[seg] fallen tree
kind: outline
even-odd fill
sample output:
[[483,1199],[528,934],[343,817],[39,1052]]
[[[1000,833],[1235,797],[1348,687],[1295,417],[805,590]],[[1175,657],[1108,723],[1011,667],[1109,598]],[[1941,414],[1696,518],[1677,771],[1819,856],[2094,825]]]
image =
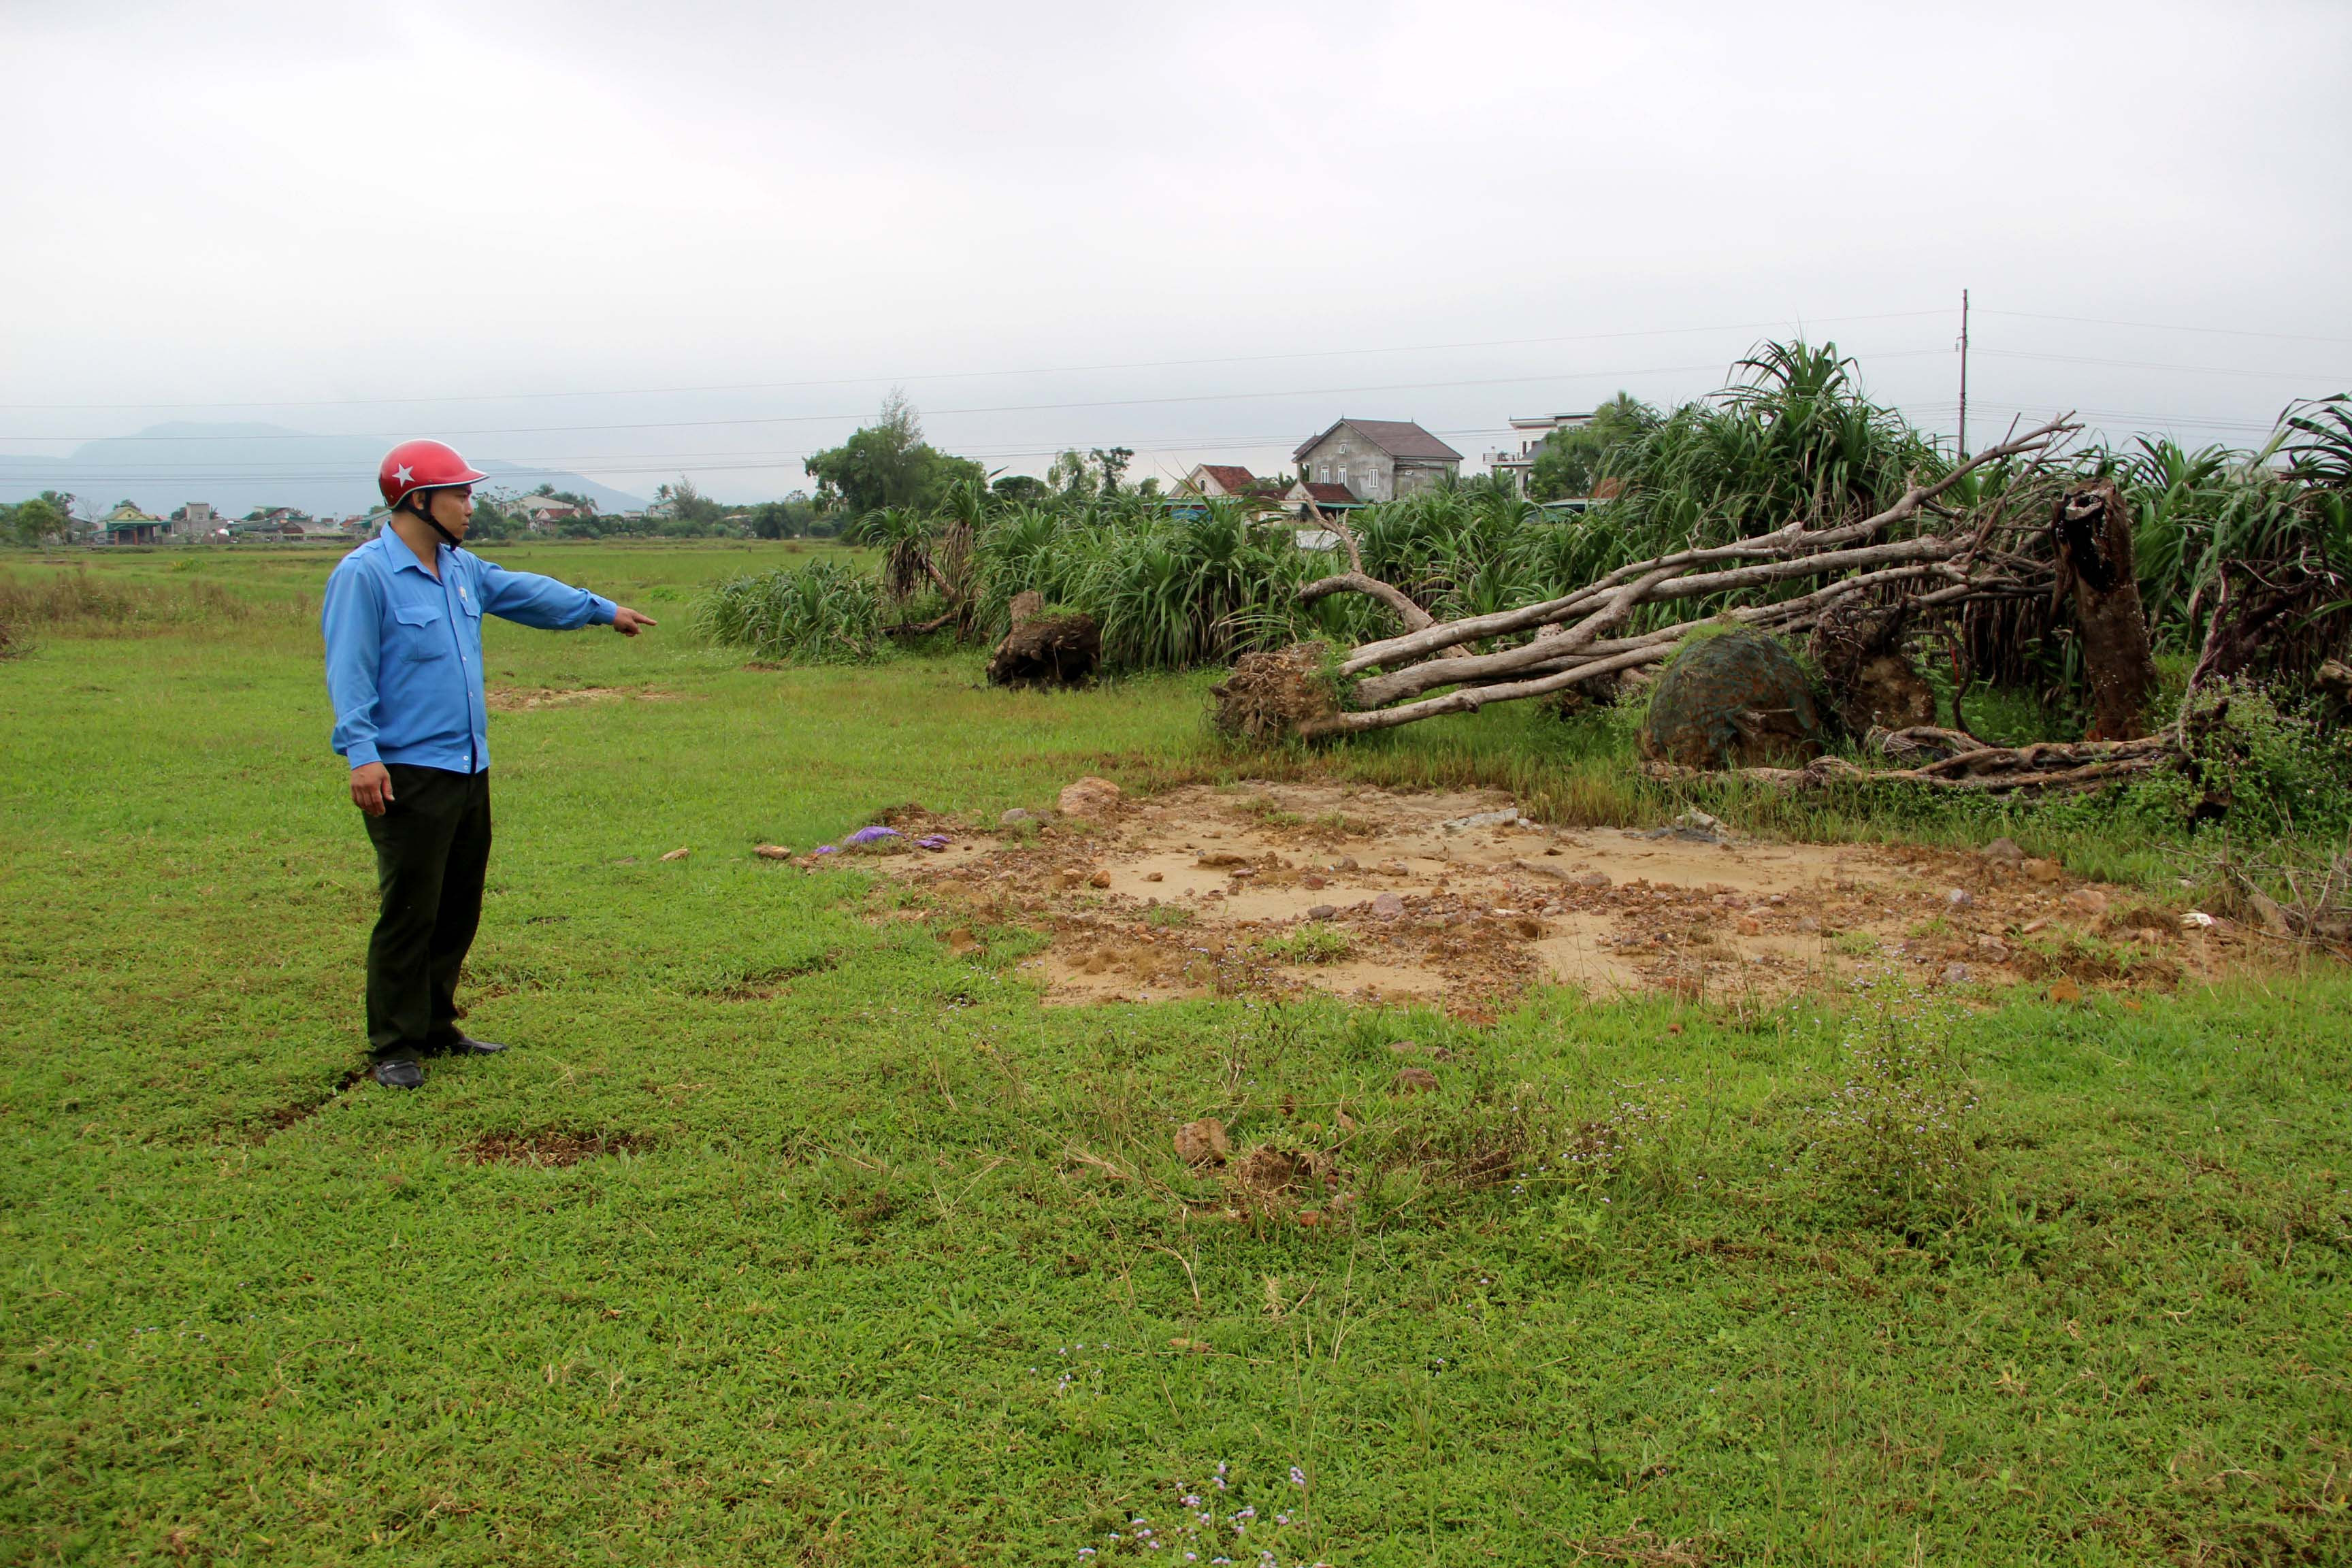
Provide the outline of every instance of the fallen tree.
[[[1989,794],[2063,793],[2102,787],[2119,779],[2152,773],[2178,763],[2184,753],[2179,730],[2170,727],[2157,735],[2119,742],[2040,742],[2016,747],[1989,745],[1956,731],[1924,727],[1926,739],[1912,742],[1910,731],[1875,732],[1871,739],[1890,757],[1968,742],[1937,761],[1912,767],[1865,769],[1836,756],[1822,756],[1800,768],[1749,767],[1727,770],[1728,774],[1769,786],[1801,789],[1857,783],[1895,782],[1947,790]],[[1654,778],[1669,781],[1696,776],[1697,770],[1654,761],[1644,770]]]
[[[1397,587],[1371,576],[1350,529],[1310,505],[1318,522],[1347,548],[1351,568],[1302,586],[1301,602],[1352,592],[1382,602],[1405,624],[1405,632],[1344,650],[1334,664],[1286,653],[1246,656],[1217,693],[1217,721],[1230,731],[1264,739],[1286,733],[1308,738],[1362,732],[1551,693],[1663,663],[1700,626],[1727,623],[1785,637],[1811,633],[1832,612],[1859,602],[1902,603],[1908,616],[1989,598],[2046,596],[2053,584],[2050,564],[2011,546],[2044,463],[2078,427],[2068,416],[1993,446],[1932,481],[1913,481],[1892,505],[1862,520],[1817,526],[1801,518],[1770,532],[1630,563],[1565,595],[1508,610],[1440,622]],[[1942,499],[1971,473],[2017,460],[2023,466],[1991,502],[1969,512],[1944,506]],[[1632,624],[1736,595],[1758,600],[1635,631]],[[1318,683],[1321,689],[1277,700],[1272,688],[1284,681]],[[1821,584],[1778,600],[1763,596],[1811,582]],[[1938,526],[1906,529],[1924,518]]]

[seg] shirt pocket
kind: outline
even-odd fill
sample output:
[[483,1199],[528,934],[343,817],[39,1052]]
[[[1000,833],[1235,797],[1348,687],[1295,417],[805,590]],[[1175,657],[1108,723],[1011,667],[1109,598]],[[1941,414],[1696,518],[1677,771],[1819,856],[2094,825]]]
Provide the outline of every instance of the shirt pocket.
[[399,628],[396,637],[397,653],[404,659],[421,662],[446,658],[450,651],[448,633],[443,627],[443,612],[436,606],[426,605],[405,605],[394,607]]

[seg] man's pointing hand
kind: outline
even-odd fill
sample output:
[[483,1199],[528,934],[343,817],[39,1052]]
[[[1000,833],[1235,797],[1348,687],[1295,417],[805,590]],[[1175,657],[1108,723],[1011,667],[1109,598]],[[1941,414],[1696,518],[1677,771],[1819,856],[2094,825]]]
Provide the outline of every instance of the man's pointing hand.
[[616,606],[612,625],[614,630],[627,637],[635,637],[643,629],[654,628],[657,624],[655,620],[627,606]]

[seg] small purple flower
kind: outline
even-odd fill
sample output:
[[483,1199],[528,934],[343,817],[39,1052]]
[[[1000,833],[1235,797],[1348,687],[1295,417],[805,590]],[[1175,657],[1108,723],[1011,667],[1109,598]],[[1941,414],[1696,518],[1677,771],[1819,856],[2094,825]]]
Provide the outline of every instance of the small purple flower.
[[1307,1483],[1307,1478],[1302,1468],[1294,1465],[1290,1469],[1289,1473],[1291,1481],[1294,1486],[1304,1487]]
[[862,846],[899,836],[894,828],[879,826],[871,826],[858,830],[848,836],[845,842],[849,844]]
[[828,855],[839,853],[838,847],[829,844],[819,846],[811,852],[815,855]]

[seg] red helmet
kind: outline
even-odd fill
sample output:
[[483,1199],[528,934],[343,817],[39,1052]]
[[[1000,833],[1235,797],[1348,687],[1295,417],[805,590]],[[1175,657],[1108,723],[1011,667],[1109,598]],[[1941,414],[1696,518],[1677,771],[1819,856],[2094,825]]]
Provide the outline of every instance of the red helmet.
[[387,505],[396,509],[412,491],[475,483],[488,477],[469,466],[455,449],[441,442],[418,438],[397,445],[381,460],[378,485]]

